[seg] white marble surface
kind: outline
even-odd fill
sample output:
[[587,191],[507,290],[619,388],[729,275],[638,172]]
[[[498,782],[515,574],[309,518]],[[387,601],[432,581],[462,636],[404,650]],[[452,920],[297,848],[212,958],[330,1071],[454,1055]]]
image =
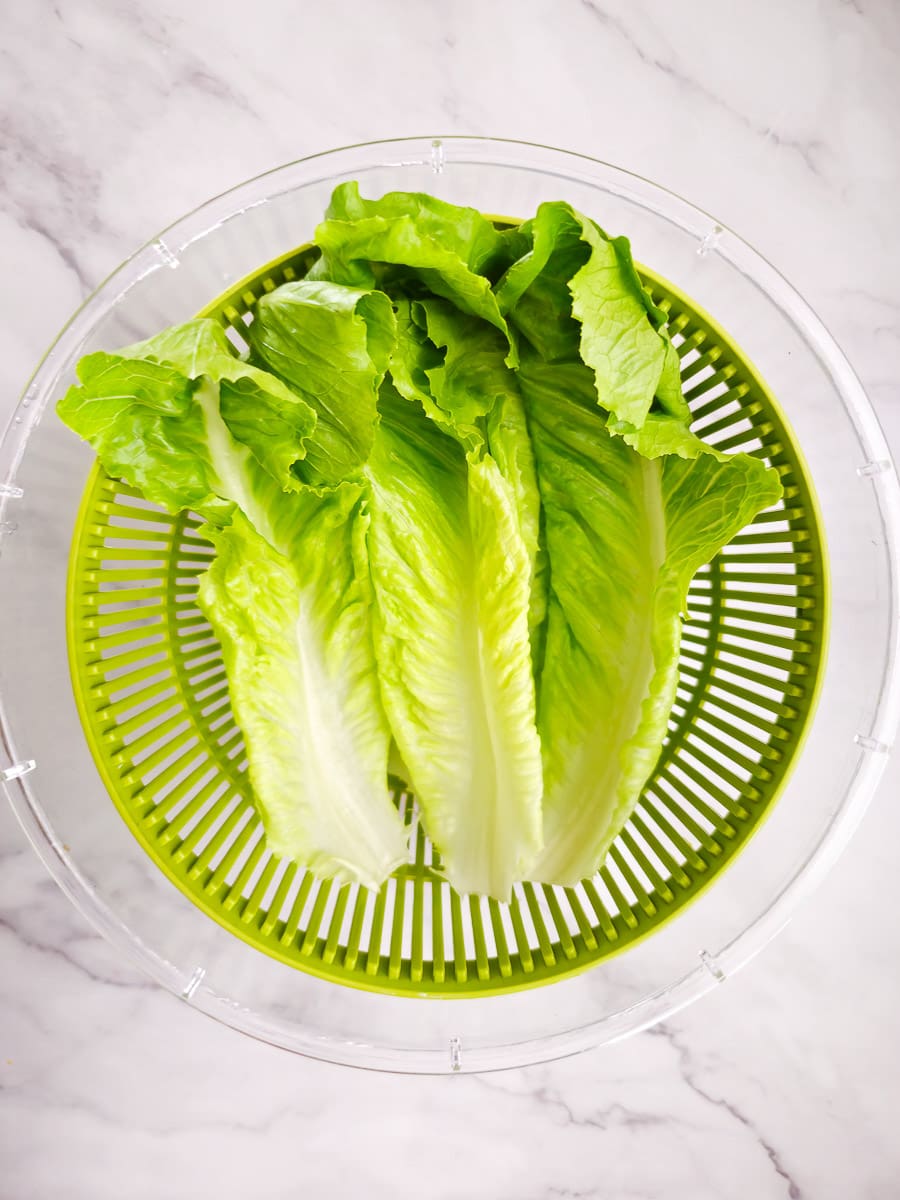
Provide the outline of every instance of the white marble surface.
[[[87,290],[149,234],[225,186],[284,160],[348,142],[413,133],[460,132],[519,137],[593,154],[656,179],[707,208],[747,237],[800,287],[849,353],[900,450],[900,239],[895,228],[900,179],[900,9],[894,0],[660,4],[619,0],[476,0],[237,4],[112,0],[67,4],[0,5],[0,251],[5,285],[0,295],[0,419],[53,334]],[[494,1200],[775,1198],[883,1200],[900,1195],[900,1152],[893,1118],[900,1101],[900,917],[893,880],[900,829],[896,759],[863,828],[822,890],[771,948],[739,976],[665,1027],[611,1048],[553,1065],[480,1078],[414,1079],[364,1074],[305,1061],[242,1038],[160,992],[115,958],[49,881],[5,807],[0,809],[0,1196],[2,1200],[268,1196],[476,1197]]]

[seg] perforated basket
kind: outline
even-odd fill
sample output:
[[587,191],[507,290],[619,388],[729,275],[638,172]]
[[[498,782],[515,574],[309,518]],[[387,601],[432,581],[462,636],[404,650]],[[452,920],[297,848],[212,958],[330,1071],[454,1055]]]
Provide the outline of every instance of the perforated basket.
[[[414,797],[398,789],[394,799],[413,830],[410,861],[376,894],[355,885],[336,886],[269,852],[248,781],[241,737],[230,711],[224,665],[210,628],[196,607],[196,575],[208,565],[212,548],[196,532],[201,522],[185,513],[173,518],[97,468],[89,480],[75,534],[71,558],[68,615],[71,668],[87,739],[111,795],[148,854],[204,911],[256,947],[306,971],[358,987],[444,996],[499,992],[543,983],[585,969],[650,933],[679,910],[727,865],[774,803],[813,709],[827,618],[826,570],[814,499],[799,452],[770,393],[726,333],[670,286],[645,270],[645,280],[668,317],[697,431],[719,449],[759,454],[778,470],[785,498],[736,538],[693,582],[683,634],[679,692],[662,755],[643,796],[598,873],[574,889],[524,882],[509,903],[460,895],[441,879],[436,856],[420,824]],[[241,348],[258,297],[303,273],[307,252],[300,249],[267,266],[207,307]]]

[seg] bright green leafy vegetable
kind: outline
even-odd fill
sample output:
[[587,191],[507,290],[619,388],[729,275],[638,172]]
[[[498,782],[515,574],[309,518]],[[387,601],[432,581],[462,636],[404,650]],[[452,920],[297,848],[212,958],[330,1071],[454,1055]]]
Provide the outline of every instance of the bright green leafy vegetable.
[[777,477],[758,460],[746,455],[727,457],[708,451],[689,461],[676,456],[647,460],[608,432],[584,379],[542,364],[522,374],[537,464],[552,579],[544,665],[539,684],[538,726],[543,750],[545,847],[534,871],[544,881],[573,885],[594,871],[632,809],[658,757],[675,694],[682,614],[690,580],[760,509],[774,503],[781,493]]
[[609,238],[596,224],[561,202],[541,205],[535,218],[522,227],[533,247],[511,266],[497,287],[499,305],[544,361],[561,362],[583,361],[593,371],[599,404],[611,414],[611,430],[631,434],[643,452],[666,441],[658,436],[644,443],[639,432],[648,420],[656,426],[658,413],[687,427],[691,415],[681,392],[678,356],[665,331],[666,314],[655,305],[638,277],[627,238]]
[[[244,734],[250,777],[272,848],[313,866],[322,874],[377,885],[405,856],[405,832],[387,793],[386,772],[391,735],[380,700],[368,614],[369,592],[366,565],[356,566],[365,521],[359,514],[360,487],[348,483],[333,489],[311,490],[297,476],[305,441],[316,426],[316,412],[275,376],[240,361],[215,321],[195,321],[114,355],[93,355],[81,362],[81,387],[73,387],[57,407],[61,417],[93,444],[106,468],[173,512],[188,507],[203,515],[219,555],[201,582],[200,601],[223,647],[234,711]],[[366,323],[356,320],[356,301],[341,309],[345,347],[353,345],[360,371],[353,373],[336,350],[331,357],[331,395],[364,410],[375,385]],[[350,437],[343,449],[331,428],[326,445],[333,457],[351,463]],[[390,321],[390,305],[381,297],[382,316],[374,338]],[[390,348],[384,339],[375,353],[383,371]],[[305,333],[297,343],[308,346],[313,335]],[[323,319],[314,309],[314,333]]]
[[61,418],[94,447],[109,473],[140,489],[147,498],[175,512],[189,507],[209,519],[225,524],[237,505],[253,520],[259,515],[258,529],[267,527],[261,495],[302,486],[296,472],[317,419],[309,406],[271,375],[240,361],[217,322],[197,319],[114,354],[94,353],[81,360],[78,370],[81,385],[72,386],[56,408]]
[[189,508],[204,516],[217,556],[200,584],[199,601],[222,645],[234,713],[243,731],[252,785],[271,848],[326,876],[376,887],[406,858],[406,835],[387,788],[388,769],[408,776],[446,877],[457,889],[504,898],[522,878],[572,885],[597,870],[658,760],[675,694],[682,614],[692,574],[782,492],[776,475],[754,456],[721,454],[694,435],[665,315],[642,284],[627,244],[562,202],[542,204],[533,218],[510,230],[476,211],[412,192],[364,200],[355,182],[338,186],[315,237],[320,253],[306,277],[266,293],[254,307],[247,354],[239,356],[217,321],[194,320],[117,353],[89,355],[59,407],[61,417],[93,445],[106,469],[172,511]]
[[491,287],[491,277],[504,263],[507,244],[489,220],[475,210],[456,207],[429,196],[412,193],[393,193],[373,202],[360,198],[357,184],[350,182],[337,186],[323,222],[316,230],[316,242],[323,254],[310,273],[310,278],[328,279],[356,286],[382,288],[392,294],[407,294],[411,280],[436,295],[448,299],[462,311],[480,317],[507,335],[507,327]]
[[587,261],[591,249],[582,241],[582,223],[568,204],[552,202],[540,205],[536,216],[519,227],[529,247],[510,267],[498,283],[496,291],[499,306],[512,325],[546,361],[579,361],[580,328],[573,316],[568,283]]
[[313,486],[331,486],[358,475],[371,450],[377,413],[377,394],[395,345],[396,327],[392,306],[386,294],[328,283],[303,280],[285,285],[259,300],[249,335],[255,360],[280,378],[313,409],[317,417],[316,432],[299,473]]
[[540,543],[540,502],[531,444],[516,374],[505,364],[505,341],[495,328],[464,314],[442,300],[416,302],[399,324],[407,331],[398,348],[399,361],[393,375],[398,388],[407,398],[418,400],[428,414],[466,449],[472,461],[477,463],[486,452],[490,454],[510,492],[509,499],[518,521],[519,531],[529,562],[529,626],[533,656],[539,662],[546,603],[546,558]]
[[380,681],[389,720],[424,814],[426,826],[443,856],[448,876],[461,891],[484,892],[507,900],[513,882],[526,876],[541,843],[541,765],[528,634],[529,564],[512,495],[493,459],[486,453],[479,462],[468,462],[456,441],[444,435],[419,406],[383,391],[382,418],[369,468],[370,483],[368,549],[374,592],[374,631]]
[[639,428],[647,417],[656,397],[667,411],[687,422],[690,412],[681,394],[677,356],[664,330],[664,315],[651,303],[635,269],[626,238],[609,239],[594,223],[581,217],[582,239],[590,246],[590,257],[569,283],[573,314],[582,326],[580,346],[582,359],[593,370],[600,403],[615,417]]
[[365,519],[359,515],[359,488],[347,483],[325,498],[310,494],[288,498],[295,525],[289,558],[272,549],[240,514],[226,530],[207,530],[218,555],[201,580],[198,600],[219,637],[228,675],[232,708],[245,738],[253,784],[272,851],[303,863],[320,875],[375,887],[406,859],[406,834],[388,793],[387,768],[390,732],[381,704],[372,656],[367,585],[355,570],[354,558],[365,535]]

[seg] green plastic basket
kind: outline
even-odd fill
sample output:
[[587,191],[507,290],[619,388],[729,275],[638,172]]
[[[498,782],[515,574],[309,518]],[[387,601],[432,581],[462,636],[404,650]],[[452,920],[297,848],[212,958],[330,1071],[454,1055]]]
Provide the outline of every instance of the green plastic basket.
[[[455,997],[507,992],[555,980],[591,967],[657,929],[700,893],[736,855],[774,803],[799,750],[815,704],[828,622],[826,563],[814,494],[798,448],[774,399],[739,349],[715,322],[670,285],[642,267],[645,282],[669,317],[669,330],[681,356],[683,384],[699,432],[721,450],[755,452],[778,470],[784,485],[784,500],[761,516],[696,576],[690,590],[680,663],[680,688],[661,757],[636,809],[597,874],[574,888],[518,884],[510,904],[456,894],[440,877],[438,861],[419,823],[414,799],[397,787],[396,800],[413,831],[410,860],[377,892],[317,880],[300,865],[269,853],[248,781],[241,737],[230,711],[225,673],[216,641],[195,603],[197,577],[212,553],[191,513],[170,516],[94,466],[78,513],[70,560],[67,617],[71,675],[84,730],[100,774],[125,821],[153,861],[194,903],[237,936],[287,964],[335,982],[387,993]],[[304,247],[267,266],[210,305],[202,314],[219,318],[239,347],[258,297],[304,272],[310,251]]]

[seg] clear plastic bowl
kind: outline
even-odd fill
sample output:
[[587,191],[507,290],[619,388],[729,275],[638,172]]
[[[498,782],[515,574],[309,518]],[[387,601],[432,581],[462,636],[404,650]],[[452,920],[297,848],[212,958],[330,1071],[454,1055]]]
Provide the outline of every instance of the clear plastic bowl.
[[[855,374],[815,314],[773,267],[710,216],[652,183],[598,161],[542,147],[488,139],[405,139],[346,148],[289,164],[230,190],[184,217],[132,256],[93,294],[63,330],[28,386],[0,446],[0,692],[2,731],[0,769],[14,811],[50,873],[94,926],[158,982],[200,1010],[246,1033],[315,1057],[373,1068],[414,1072],[472,1071],[523,1065],[614,1041],[664,1018],[733,973],[770,940],[833,864],[859,820],[883,771],[900,708],[897,665],[897,537],[900,526],[900,489],[883,434]],[[69,682],[64,619],[67,557],[78,505],[93,455],[57,419],[52,409],[83,353],[135,341],[190,315],[249,272],[310,238],[335,184],[354,177],[371,197],[395,189],[422,190],[496,214],[527,215],[543,200],[564,199],[632,239],[638,257],[712,313],[749,355],[779,400],[805,454],[818,494],[832,571],[832,627],[820,702],[805,747],[773,813],[732,866],[686,910],[645,941],[576,978],[507,996],[454,1000],[394,998],[330,984],[291,969],[242,943],[196,909],[153,865],[125,827],[103,786],[83,737]]]

